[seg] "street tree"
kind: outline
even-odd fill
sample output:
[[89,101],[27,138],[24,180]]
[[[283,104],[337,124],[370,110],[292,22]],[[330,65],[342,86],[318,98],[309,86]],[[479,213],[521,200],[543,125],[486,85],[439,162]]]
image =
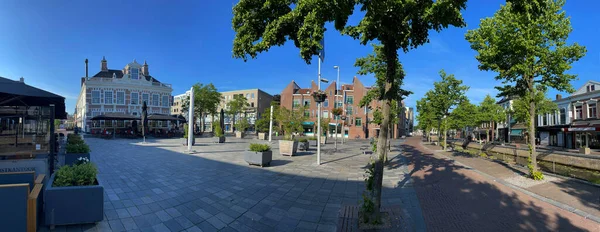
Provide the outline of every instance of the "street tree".
[[[248,101],[247,101],[246,97],[241,94],[237,95],[234,95],[233,100],[227,103],[228,107],[228,114],[232,116],[232,125],[237,125],[236,122],[236,117],[241,113],[246,110],[249,105]],[[233,127],[233,132],[235,132],[237,128]],[[241,123],[240,126],[244,126]]]
[[468,99],[458,104],[458,106],[450,113],[449,120],[449,128],[463,131],[467,127],[474,127],[478,125],[479,111],[478,107],[471,103]]
[[529,109],[527,124],[529,129],[529,146],[531,165],[530,176],[536,179],[540,179],[544,176],[538,171],[535,147],[531,144],[535,139],[535,128],[534,121],[537,109],[535,100],[536,92],[552,88],[560,91],[573,92],[574,90],[570,83],[577,75],[564,73],[571,68],[571,64],[583,57],[586,52],[586,48],[576,43],[568,44],[568,37],[572,29],[570,19],[562,9],[566,0],[539,0],[527,1],[509,0],[492,17],[481,20],[479,28],[466,32],[466,39],[470,42],[471,48],[477,51],[476,59],[480,62],[479,69],[498,73],[495,78],[502,81],[504,85],[495,87],[500,91],[499,96],[518,96],[528,103]]
[[[233,44],[233,56],[247,60],[248,56],[254,59],[259,53],[267,51],[274,46],[283,46],[288,39],[300,50],[300,55],[308,65],[313,57],[322,51],[326,23],[333,22],[335,29],[358,40],[364,45],[375,40],[381,42],[387,66],[386,76],[382,82],[383,110],[384,116],[378,140],[378,148],[373,173],[372,188],[374,203],[371,211],[366,214],[365,221],[372,223],[380,220],[381,195],[383,175],[383,160],[386,151],[384,147],[387,142],[391,101],[395,99],[398,91],[392,88],[399,86],[394,77],[397,71],[398,50],[406,52],[427,43],[430,31],[439,31],[450,26],[464,27],[465,23],[459,10],[466,9],[466,0],[436,0],[408,1],[386,0],[377,1],[355,0],[346,0],[332,1],[328,0],[292,1],[241,0],[233,7],[233,28],[236,33]],[[356,9],[360,9],[362,18],[357,25],[348,25],[348,19]]]
[[426,93],[426,96],[430,101],[431,106],[436,117],[439,121],[440,133],[443,138],[443,149],[446,150],[447,142],[447,121],[451,111],[463,101],[467,100],[465,93],[470,88],[467,86],[462,84],[462,80],[456,79],[453,74],[448,75],[443,69],[440,73],[442,80],[434,83],[434,88],[430,91]]
[[427,138],[428,142],[431,142],[431,137],[430,135],[434,127],[434,124],[438,121],[431,105],[430,101],[426,94],[424,97],[417,101],[416,107],[418,113],[416,117],[418,122],[418,128],[422,130],[424,134]]
[[[202,125],[204,125],[204,119],[206,115],[212,115],[214,119],[216,114],[220,103],[222,99],[222,95],[217,90],[215,86],[211,83],[206,85],[199,83],[193,84],[194,94],[194,118],[200,118]],[[182,104],[182,112],[186,113],[189,109],[189,98],[185,98]],[[204,131],[204,126],[201,126],[201,131]]]
[[[476,121],[480,123],[490,123],[490,128],[486,132],[487,141],[492,141],[489,139],[494,137],[494,133],[495,123],[497,123],[506,120],[506,113],[501,105],[496,104],[495,99],[488,94],[480,104],[479,107],[479,116]],[[491,131],[491,138],[490,135],[490,129]]]
[[[524,122],[527,124],[529,121],[529,99],[531,96],[527,95],[523,98],[514,99],[511,114],[515,121],[520,122]],[[537,115],[542,115],[556,112],[558,109],[557,104],[550,99],[546,97],[546,92],[538,91],[535,94],[533,101],[535,102]],[[529,133],[529,129],[527,129],[528,135]]]

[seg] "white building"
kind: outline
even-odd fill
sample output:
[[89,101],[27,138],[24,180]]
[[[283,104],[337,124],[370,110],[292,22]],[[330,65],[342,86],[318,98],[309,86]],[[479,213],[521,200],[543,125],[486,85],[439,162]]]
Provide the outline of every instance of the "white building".
[[[86,132],[91,132],[91,130],[96,128],[113,127],[113,121],[106,121],[92,122],[90,119],[95,116],[101,115],[107,113],[120,113],[138,116],[142,113],[142,103],[146,102],[148,109],[148,114],[170,114],[172,86],[169,84],[162,83],[149,74],[148,65],[145,61],[143,65],[136,62],[136,60],[128,64],[122,70],[108,69],[106,58],[102,58],[100,71],[92,77],[82,77],[81,82],[81,90],[76,104],[75,121],[76,125]],[[114,127],[117,128],[129,128],[131,122],[116,121]],[[151,125],[151,127],[167,127],[167,123],[156,122],[156,125]],[[87,59],[86,61],[86,76],[87,76]]]

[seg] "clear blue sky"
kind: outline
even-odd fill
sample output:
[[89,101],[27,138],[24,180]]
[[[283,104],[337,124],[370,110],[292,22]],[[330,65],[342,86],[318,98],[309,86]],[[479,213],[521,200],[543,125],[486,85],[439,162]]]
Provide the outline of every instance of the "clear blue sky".
[[[85,74],[84,59],[90,59],[90,76],[98,72],[102,55],[107,57],[109,69],[121,69],[135,58],[140,62],[147,60],[151,74],[162,82],[173,84],[173,96],[182,93],[194,83],[214,83],[220,91],[251,88],[260,88],[272,94],[278,94],[293,79],[303,86],[308,86],[317,76],[316,58],[312,65],[307,65],[300,59],[298,50],[290,43],[259,55],[258,59],[245,62],[232,58],[232,42],[234,35],[231,24],[232,8],[237,1],[225,0],[181,1],[177,4],[166,1],[32,1],[6,0],[0,8],[0,76],[17,79],[23,75],[27,83],[59,94],[67,98],[67,111],[72,114],[79,89],[79,79]],[[468,24],[466,28],[452,28],[439,33],[431,33],[431,43],[405,54],[401,52],[400,59],[406,70],[405,88],[415,93],[407,99],[408,106],[413,106],[439,77],[438,72],[443,68],[472,87],[468,94],[472,102],[480,102],[487,93],[495,95],[493,73],[478,71],[474,53],[464,39],[465,32],[478,26],[480,18],[491,16],[505,1],[495,0],[478,1],[471,0],[463,14]],[[579,80],[572,82],[576,89],[586,81],[598,78],[600,59],[600,48],[597,42],[600,30],[596,23],[600,21],[600,1],[581,1],[569,0],[565,8],[574,28],[569,40],[587,46],[588,54],[574,66],[570,73],[579,74]],[[335,65],[341,66],[341,82],[350,82],[358,69],[353,66],[355,59],[371,52],[371,46],[362,46],[351,38],[342,36],[330,26],[326,34],[326,57],[322,67],[323,78],[336,79]],[[365,76],[360,79],[370,86],[374,81],[373,76]],[[350,22],[356,24],[358,17],[352,17]],[[548,94],[553,98],[556,90]]]

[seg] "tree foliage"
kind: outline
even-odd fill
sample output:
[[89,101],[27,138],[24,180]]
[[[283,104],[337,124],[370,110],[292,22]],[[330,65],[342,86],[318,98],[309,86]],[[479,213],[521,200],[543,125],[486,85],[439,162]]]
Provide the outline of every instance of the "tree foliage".
[[293,133],[298,133],[303,131],[302,124],[306,119],[304,115],[304,107],[297,108],[292,110],[282,107],[280,107],[274,114],[275,118],[281,126],[283,130],[286,139],[291,139]]
[[[495,80],[501,80],[504,85],[495,87],[500,91],[499,95],[508,97],[517,96],[529,102],[529,142],[535,141],[534,117],[536,113],[535,97],[526,96],[537,96],[537,91],[544,91],[549,88],[570,92],[575,91],[569,82],[577,77],[576,75],[564,73],[571,68],[571,64],[585,55],[586,48],[576,43],[568,45],[567,40],[572,28],[569,20],[562,8],[566,0],[537,0],[531,1],[511,0],[501,7],[492,17],[481,20],[479,28],[467,32],[466,39],[470,42],[471,48],[477,51],[476,59],[480,62],[479,69],[498,73]],[[530,145],[530,154],[533,167],[532,171],[537,173],[537,164],[535,152],[535,147]]]
[[[203,118],[205,114],[215,115],[222,99],[222,95],[217,90],[215,86],[211,83],[206,85],[199,83],[193,84],[194,94],[194,116],[198,118]],[[182,112],[188,112],[189,108],[189,98],[185,98],[182,104]]]
[[471,103],[467,100],[466,100],[458,104],[458,106],[454,109],[452,111],[449,118],[449,128],[452,129],[462,130],[466,127],[475,127],[479,125],[479,110],[477,106]]
[[[247,101],[246,97],[241,94],[237,94],[239,95],[234,95],[233,100],[227,103],[228,107],[227,113],[232,116],[232,120],[234,125],[236,125],[236,127],[241,126],[246,126],[245,124],[241,124],[239,125],[235,123],[236,119],[236,115],[237,117],[242,111],[246,110],[249,105],[248,101]],[[242,130],[246,128],[240,129],[242,128],[235,128]]]
[[[511,116],[518,122],[522,122],[528,125],[529,121],[529,100],[530,96],[531,97],[528,93],[525,97],[516,99],[514,100],[511,112]],[[552,100],[547,98],[545,92],[537,91],[533,101],[536,103],[536,113],[539,115],[554,113],[558,108],[556,104]]]

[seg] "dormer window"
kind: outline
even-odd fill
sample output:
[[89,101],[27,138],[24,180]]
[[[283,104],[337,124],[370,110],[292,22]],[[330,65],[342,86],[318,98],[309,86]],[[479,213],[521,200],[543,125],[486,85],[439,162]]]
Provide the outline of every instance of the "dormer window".
[[131,79],[137,80],[138,78],[139,80],[139,70],[136,68],[130,68],[130,75]]
[[588,92],[595,91],[595,85],[591,84],[593,85],[590,85],[586,86],[587,93]]

